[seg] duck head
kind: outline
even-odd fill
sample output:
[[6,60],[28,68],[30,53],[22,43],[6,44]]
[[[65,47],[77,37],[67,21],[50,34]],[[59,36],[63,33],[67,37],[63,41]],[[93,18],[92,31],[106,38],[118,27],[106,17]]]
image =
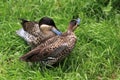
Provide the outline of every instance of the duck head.
[[77,28],[80,23],[80,18],[76,19],[74,19],[70,21],[67,31],[68,33],[71,32],[72,32]]
[[42,17],[44,18],[41,18],[39,22],[39,26],[43,25],[43,24],[47,25],[52,26],[52,27],[51,31],[58,35],[61,35],[62,34],[56,26],[54,20],[52,18],[46,17]]
[[42,18],[41,18],[39,22],[39,26],[42,26],[40,25],[44,24],[48,25],[53,26],[57,29],[57,28],[53,20],[54,19],[52,19],[48,17],[44,17]]

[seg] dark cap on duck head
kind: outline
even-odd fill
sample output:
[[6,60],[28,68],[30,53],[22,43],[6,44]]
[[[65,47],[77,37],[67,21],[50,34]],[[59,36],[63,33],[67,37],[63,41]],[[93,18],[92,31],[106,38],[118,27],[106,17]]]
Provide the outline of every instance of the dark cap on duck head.
[[41,26],[43,24],[49,25],[55,27],[57,30],[57,28],[53,19],[48,17],[45,17],[41,18],[39,22],[39,26]]

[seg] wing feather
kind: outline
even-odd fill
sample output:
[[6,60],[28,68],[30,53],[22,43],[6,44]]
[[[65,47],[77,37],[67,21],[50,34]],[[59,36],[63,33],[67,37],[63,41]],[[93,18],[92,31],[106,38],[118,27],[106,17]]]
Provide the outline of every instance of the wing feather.
[[57,36],[54,38],[52,38],[48,40],[44,43],[34,49],[21,57],[20,59],[24,61],[36,62],[42,60],[46,59],[48,57],[52,56],[56,56],[62,52],[63,50],[67,48],[67,43],[62,42],[64,41],[59,42],[60,40],[61,39],[57,38]]

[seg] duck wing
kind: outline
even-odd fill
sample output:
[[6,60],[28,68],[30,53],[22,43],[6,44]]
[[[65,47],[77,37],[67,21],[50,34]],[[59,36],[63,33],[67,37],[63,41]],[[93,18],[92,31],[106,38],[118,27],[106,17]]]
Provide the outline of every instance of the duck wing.
[[[54,36],[55,36],[55,34],[49,31],[48,32],[46,35],[43,35],[42,30],[41,32],[37,32],[37,31],[34,33],[33,31],[32,33],[37,35],[38,35],[40,36],[36,36],[29,33],[22,28],[16,31],[17,35],[24,39],[32,48],[33,49],[34,48],[46,40]],[[51,27],[47,25],[43,25],[41,26],[43,31],[44,28],[48,28],[47,29]],[[46,43],[50,42],[49,43],[51,42],[50,40]],[[39,34],[37,34],[37,33],[38,33]],[[44,32],[44,34],[45,34],[45,33]],[[54,38],[54,40],[55,40],[55,39]],[[53,41],[52,40],[52,42],[53,42]]]
[[29,33],[33,35],[35,33],[32,33],[39,30],[39,23],[35,21],[30,21],[23,19],[19,19],[21,20],[21,24],[24,30]]
[[67,43],[65,43],[65,42],[60,39],[62,38],[57,38],[60,36],[57,36],[48,40],[44,43],[34,49],[21,57],[20,58],[21,60],[29,62],[33,62],[44,61],[50,59],[52,56],[54,58],[55,57],[59,54],[65,49],[67,48]]

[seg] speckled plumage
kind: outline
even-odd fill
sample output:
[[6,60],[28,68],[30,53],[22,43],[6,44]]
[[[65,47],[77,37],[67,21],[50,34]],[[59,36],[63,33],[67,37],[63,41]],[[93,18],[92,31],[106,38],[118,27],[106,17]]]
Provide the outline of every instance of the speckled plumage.
[[40,42],[43,42],[48,39],[56,35],[55,33],[50,30],[53,29],[53,28],[58,30],[56,26],[55,25],[54,21],[50,18],[46,17],[44,17],[38,22],[40,23],[33,21],[29,21],[22,19],[21,18],[22,22],[21,23],[23,28],[20,29],[15,32],[21,37],[33,48],[34,48],[39,45],[42,43]]
[[48,65],[52,65],[60,61],[66,57],[72,50],[73,49],[76,42],[76,37],[74,33],[73,32],[76,28],[78,25],[76,20],[72,20],[70,23],[69,27],[68,28],[67,32],[64,33],[60,36],[55,36],[47,40],[43,43],[41,44],[37,47],[21,57],[19,58],[22,60],[28,62],[40,62]]

